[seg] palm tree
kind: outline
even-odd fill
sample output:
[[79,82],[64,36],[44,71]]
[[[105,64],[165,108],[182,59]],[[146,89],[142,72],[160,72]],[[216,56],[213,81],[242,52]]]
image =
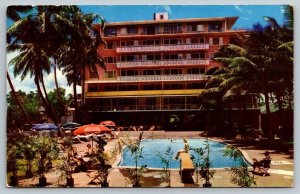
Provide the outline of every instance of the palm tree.
[[[37,6],[32,12],[32,13],[23,18],[19,20],[7,30],[8,35],[13,39],[7,48],[8,52],[17,50],[21,52],[21,54],[12,60],[10,64],[19,66],[14,68],[14,74],[18,75],[22,74],[21,79],[23,80],[26,76],[29,71],[30,73],[30,78],[34,75],[34,79],[36,86],[37,84],[38,93],[47,111],[46,111],[55,123],[58,123],[58,120],[49,101],[43,79],[43,73],[49,74],[51,69],[50,67],[49,52],[53,46],[51,46],[57,42],[51,39],[53,30],[48,31],[45,29],[53,29],[49,23],[50,20],[48,14],[48,10],[57,9],[55,6]],[[43,92],[40,87],[40,84],[42,84]],[[33,33],[36,36],[32,36]],[[30,59],[34,58],[34,60]]]
[[[26,13],[33,9],[32,8],[31,6],[9,6],[7,9],[7,17],[12,20],[15,21],[17,21],[21,19],[19,13]],[[29,124],[31,124],[31,120],[24,108],[19,99],[12,82],[9,74],[7,70],[7,79],[12,92],[12,94],[22,113],[26,119]],[[10,41],[11,37],[9,36],[7,36],[7,43],[10,43],[11,39]]]
[[[61,68],[66,75],[69,84],[73,84],[74,95],[75,111],[75,115],[79,114],[78,113],[77,96],[76,85],[80,84],[82,88],[82,92],[81,99],[83,109],[84,111],[84,97],[85,91],[84,87],[85,75],[86,68],[91,69],[91,71],[97,71],[97,64],[104,68],[105,68],[104,61],[98,54],[97,49],[102,40],[98,31],[93,25],[93,22],[100,19],[104,28],[104,22],[103,18],[97,15],[93,14],[82,14],[79,8],[75,6],[70,6],[66,8],[65,15],[62,15],[60,19],[65,25],[66,41],[60,51],[60,58],[58,59],[58,63]],[[77,116],[74,117],[78,118]]]

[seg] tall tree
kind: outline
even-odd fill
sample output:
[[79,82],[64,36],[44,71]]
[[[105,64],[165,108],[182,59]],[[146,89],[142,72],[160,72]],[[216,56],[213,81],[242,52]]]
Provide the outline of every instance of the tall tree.
[[69,6],[65,11],[65,15],[62,15],[61,21],[63,21],[66,26],[65,30],[66,36],[66,42],[61,49],[60,56],[58,62],[66,76],[69,84],[73,83],[75,110],[75,116],[78,120],[78,113],[77,96],[76,85],[81,85],[82,89],[81,99],[83,110],[85,110],[84,105],[84,99],[85,90],[84,85],[86,70],[86,68],[90,69],[92,72],[97,71],[97,65],[99,65],[105,69],[105,64],[103,58],[100,57],[97,51],[98,46],[102,41],[99,31],[93,24],[96,21],[100,20],[102,28],[104,25],[104,19],[96,14],[83,14],[78,7],[74,6]]

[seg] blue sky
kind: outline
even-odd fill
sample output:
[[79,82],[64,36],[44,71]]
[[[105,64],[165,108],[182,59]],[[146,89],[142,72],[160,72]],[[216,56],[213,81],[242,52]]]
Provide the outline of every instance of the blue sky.
[[[268,24],[264,21],[263,16],[267,16],[275,18],[279,24],[283,24],[282,5],[205,5],[170,5],[172,6],[164,5],[158,5],[122,6],[114,5],[110,6],[104,5],[98,6],[95,5],[91,6],[80,6],[84,13],[95,13],[104,17],[107,22],[127,21],[148,20],[153,20],[153,13],[158,12],[169,12],[169,19],[191,18],[214,17],[239,16],[239,18],[233,28],[236,29],[251,29],[254,24],[259,23],[263,25]],[[16,89],[20,89],[27,92],[36,90],[36,87],[32,79],[25,79],[21,82],[19,77],[15,77],[11,76]],[[64,76],[60,71],[58,74],[59,86],[66,88],[66,93],[72,93],[72,86],[68,86]],[[46,86],[49,91],[54,89],[54,79],[53,74],[44,76]],[[19,53],[16,52],[7,54],[7,63]],[[9,26],[13,23],[7,19],[7,26]],[[12,75],[12,69],[8,68],[11,75]],[[80,92],[82,88],[78,87],[78,91]],[[6,88],[10,91],[9,87]]]
[[120,6],[116,5],[108,6],[102,5],[104,6],[80,6],[84,13],[96,13],[104,17],[107,22],[127,21],[146,20],[153,20],[153,13],[158,12],[169,12],[169,19],[190,18],[215,17],[236,16],[240,16],[233,28],[251,29],[253,25],[259,22],[263,25],[267,24],[262,17],[265,16],[274,17],[281,25],[283,22],[283,17],[281,9],[283,7],[280,5],[169,5],[140,5]]

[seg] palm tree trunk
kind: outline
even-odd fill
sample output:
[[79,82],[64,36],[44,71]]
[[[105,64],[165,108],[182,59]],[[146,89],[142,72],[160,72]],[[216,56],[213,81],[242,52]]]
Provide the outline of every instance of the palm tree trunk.
[[82,81],[81,85],[82,89],[81,100],[81,108],[82,106],[81,110],[83,115],[83,123],[85,123],[86,119],[85,120],[86,115],[85,100],[85,83],[84,85],[85,81],[85,62],[82,68],[82,78],[81,82]]
[[269,125],[270,124],[269,119],[270,121],[270,110],[269,97],[269,93],[266,91],[264,94],[265,98],[266,112],[266,123],[265,127],[266,125],[266,130],[268,133],[268,138],[272,138],[272,131]]
[[65,115],[67,114],[67,110],[65,104],[63,102],[60,89],[58,85],[57,74],[57,70],[56,66],[57,62],[56,58],[54,56],[54,76],[55,84],[57,92],[57,98],[60,105],[63,111],[64,116]]
[[8,71],[7,74],[7,79],[11,89],[13,97],[14,97],[15,101],[18,105],[22,113],[26,119],[29,124],[31,124],[31,121],[29,117],[21,103],[17,95],[11,80]]
[[55,118],[53,116],[53,114],[50,114],[51,110],[48,103],[47,102],[42,93],[42,90],[41,90],[38,77],[34,77],[36,78],[34,80],[37,87],[37,90],[38,94],[42,101],[43,106],[44,105],[46,112],[47,116],[49,116],[54,122]]
[[41,76],[40,80],[42,84],[42,86],[45,96],[46,101],[48,105],[50,112],[51,116],[52,114],[51,118],[53,118],[53,122],[56,124],[58,124],[58,120],[54,110],[48,97],[48,96],[45,86],[43,78],[43,76]]
[[[74,118],[77,123],[78,121],[78,107],[77,92],[77,88],[76,90],[77,82],[77,78],[75,73],[74,73],[73,88],[73,95],[74,101],[73,99],[74,103],[75,113],[75,118]],[[75,71],[76,73],[76,70]]]

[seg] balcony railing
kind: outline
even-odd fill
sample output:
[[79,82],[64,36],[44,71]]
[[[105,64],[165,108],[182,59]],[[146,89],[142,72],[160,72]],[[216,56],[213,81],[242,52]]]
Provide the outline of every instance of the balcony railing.
[[209,65],[209,60],[207,59],[182,59],[180,60],[157,60],[139,61],[120,62],[117,63],[117,67],[119,68],[138,67],[146,67],[165,66],[171,66],[190,65]]
[[208,78],[208,76],[207,75],[197,74],[178,74],[174,75],[153,75],[135,76],[119,76],[117,79],[117,81],[127,81],[131,82],[142,81],[177,81],[196,80],[207,80]]
[[173,51],[192,50],[200,50],[209,49],[209,44],[182,44],[178,45],[155,45],[139,46],[121,47],[117,47],[116,50],[117,53],[122,53],[139,52],[152,52],[169,51]]
[[128,111],[147,110],[194,110],[199,108],[197,105],[193,104],[175,104],[157,105],[113,105],[113,104],[110,106],[91,106],[90,105],[89,110],[96,111]]

